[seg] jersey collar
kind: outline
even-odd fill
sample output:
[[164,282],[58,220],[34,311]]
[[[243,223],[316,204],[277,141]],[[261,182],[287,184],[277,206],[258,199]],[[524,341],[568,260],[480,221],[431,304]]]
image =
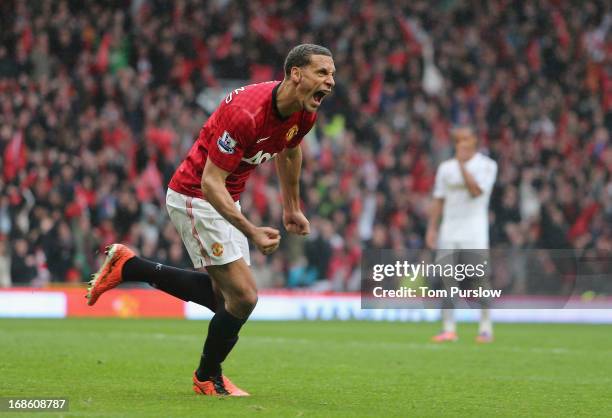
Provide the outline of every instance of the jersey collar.
[[280,82],[273,88],[272,93],[272,107],[275,114],[277,118],[283,121],[285,121],[289,119],[291,115],[284,117],[281,114],[277,106],[277,91],[281,83]]

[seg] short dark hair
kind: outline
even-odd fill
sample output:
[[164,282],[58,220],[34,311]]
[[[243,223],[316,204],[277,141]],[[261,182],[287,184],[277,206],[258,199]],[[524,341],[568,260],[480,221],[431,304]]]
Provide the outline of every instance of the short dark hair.
[[459,124],[452,126],[450,130],[451,134],[455,131],[464,129],[469,131],[473,136],[477,136],[475,128],[472,124],[468,123],[462,123],[464,124]]
[[311,44],[302,44],[293,48],[288,54],[285,60],[284,66],[285,76],[289,76],[291,72],[291,67],[302,67],[310,64],[311,56],[314,55],[323,55],[332,57],[331,51],[327,48],[319,45]]

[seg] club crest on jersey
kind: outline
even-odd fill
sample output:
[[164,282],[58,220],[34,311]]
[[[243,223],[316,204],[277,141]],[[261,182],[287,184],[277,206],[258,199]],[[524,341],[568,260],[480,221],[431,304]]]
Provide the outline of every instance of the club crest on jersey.
[[286,136],[286,140],[287,142],[291,140],[297,133],[299,129],[297,124],[295,125],[294,125],[287,131]]
[[228,154],[232,154],[234,153],[237,142],[231,137],[227,131],[224,131],[221,137],[218,138],[217,143],[219,150],[224,153]]
[[212,253],[215,257],[219,257],[223,254],[224,248],[222,244],[216,242],[212,244]]

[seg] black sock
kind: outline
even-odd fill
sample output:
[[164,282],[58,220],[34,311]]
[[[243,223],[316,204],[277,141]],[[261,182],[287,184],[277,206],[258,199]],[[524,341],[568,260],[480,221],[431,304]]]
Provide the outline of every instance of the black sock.
[[199,366],[196,372],[197,379],[201,381],[207,380],[211,377],[221,375],[221,364],[238,341],[238,334],[246,319],[240,319],[233,316],[222,307],[214,315],[209,324],[208,334],[205,343]]
[[185,301],[192,301],[208,308],[215,312],[216,308],[215,294],[213,290],[211,278],[208,274],[191,270],[181,269],[157,263],[138,257],[133,257],[124,264],[122,271],[122,280],[126,282],[135,281],[149,283],[154,287]]

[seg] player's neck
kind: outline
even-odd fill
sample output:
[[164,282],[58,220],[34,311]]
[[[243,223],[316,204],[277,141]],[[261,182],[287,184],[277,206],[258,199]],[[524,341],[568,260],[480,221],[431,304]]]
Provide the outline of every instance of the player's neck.
[[276,97],[276,102],[277,108],[282,117],[287,117],[296,112],[302,110],[302,106],[298,99],[297,99],[295,87],[285,80],[283,80],[279,86],[277,90]]

